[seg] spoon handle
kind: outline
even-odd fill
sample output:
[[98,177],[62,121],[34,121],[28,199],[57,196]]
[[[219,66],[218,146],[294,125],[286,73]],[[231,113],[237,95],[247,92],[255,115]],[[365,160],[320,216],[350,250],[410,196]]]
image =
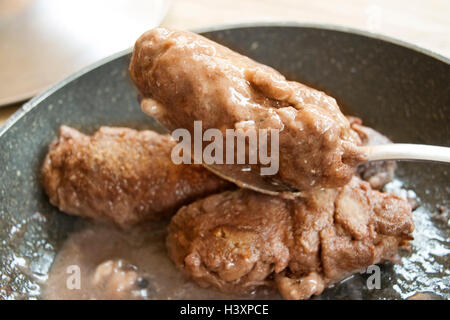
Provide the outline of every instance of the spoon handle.
[[442,162],[450,163],[450,147],[445,147],[428,145],[414,144],[388,144],[384,145],[366,146],[361,148],[367,153],[368,157],[367,161],[386,160],[422,160]]

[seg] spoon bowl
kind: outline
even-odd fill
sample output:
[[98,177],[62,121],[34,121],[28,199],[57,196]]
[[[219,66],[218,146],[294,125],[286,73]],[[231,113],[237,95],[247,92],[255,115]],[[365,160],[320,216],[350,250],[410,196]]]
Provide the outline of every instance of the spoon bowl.
[[[293,198],[302,196],[302,192],[278,180],[266,176],[256,175],[246,170],[244,166],[240,165],[209,165],[203,164],[204,167],[220,177],[235,184],[240,187],[250,189],[254,191],[273,196],[281,196],[285,198]],[[386,145],[367,146],[361,147],[367,156],[367,161],[405,160],[430,161],[450,163],[450,148],[446,147],[417,144],[384,144]]]

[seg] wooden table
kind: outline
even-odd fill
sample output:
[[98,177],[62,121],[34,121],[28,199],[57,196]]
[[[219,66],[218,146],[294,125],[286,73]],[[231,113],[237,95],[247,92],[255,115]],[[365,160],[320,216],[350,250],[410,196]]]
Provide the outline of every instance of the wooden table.
[[[395,0],[349,0],[345,1],[325,0],[318,1],[304,0],[202,0],[175,0],[162,25],[180,29],[193,29],[216,25],[240,23],[285,21],[332,24],[365,30],[386,35],[415,44],[450,58],[450,2],[446,0]],[[18,109],[22,103],[0,108],[0,125]]]

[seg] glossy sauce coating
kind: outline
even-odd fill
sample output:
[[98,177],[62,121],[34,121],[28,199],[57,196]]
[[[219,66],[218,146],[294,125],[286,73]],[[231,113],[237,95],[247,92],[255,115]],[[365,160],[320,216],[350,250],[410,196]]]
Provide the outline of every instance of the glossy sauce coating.
[[[286,80],[280,73],[269,67],[258,63],[227,48],[194,33],[158,28],[145,33],[136,41],[129,69],[132,79],[144,97],[142,104],[143,110],[156,118],[169,129],[186,128],[192,133],[195,120],[202,120],[203,130],[214,128],[221,130],[243,128],[244,130],[279,129],[279,171],[273,178],[302,191],[324,187],[332,187],[341,186],[350,181],[356,166],[365,157],[356,146],[361,142],[358,135],[352,130],[348,121],[342,114],[335,100],[323,93],[296,82]],[[255,174],[259,174],[259,170],[251,170]]]

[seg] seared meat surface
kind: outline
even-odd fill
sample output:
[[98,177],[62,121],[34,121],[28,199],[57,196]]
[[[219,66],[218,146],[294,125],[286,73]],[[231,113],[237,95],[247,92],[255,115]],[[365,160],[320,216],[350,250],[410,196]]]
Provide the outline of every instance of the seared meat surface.
[[51,144],[42,168],[43,185],[51,203],[66,213],[115,223],[123,228],[150,220],[158,220],[169,217],[180,207],[202,197],[231,188],[230,184],[217,177],[199,165],[175,165],[171,160],[171,150],[176,143],[169,135],[163,135],[150,131],[138,131],[126,128],[101,127],[93,136],[87,136],[67,126],[61,126],[59,138]]
[[[348,121],[332,97],[297,82],[289,81],[274,69],[258,63],[227,48],[194,33],[157,28],[144,33],[138,40],[135,45],[129,69],[133,80],[143,96],[142,107],[144,111],[154,116],[169,129],[186,128],[193,134],[195,120],[202,120],[203,131],[212,128],[218,129],[225,135],[225,129],[241,129],[247,132],[262,129],[279,129],[279,171],[272,178],[303,191],[325,187],[341,186],[350,181],[356,166],[365,157],[357,147],[360,142],[359,136],[352,130]],[[261,170],[252,170],[251,174],[259,175]]]
[[[381,190],[385,184],[393,180],[397,166],[395,161],[372,161],[361,163],[357,168],[357,172],[362,179],[369,182],[373,189]],[[346,117],[348,118],[352,128],[359,136],[363,145],[371,146],[374,145],[390,144],[392,141],[377,131],[369,127],[364,126],[361,119],[354,117]]]
[[319,294],[328,286],[374,264],[386,261],[397,261],[399,247],[407,247],[413,230],[411,209],[407,201],[397,196],[372,190],[368,183],[354,176],[350,183],[340,188],[316,190],[303,199],[289,200],[260,194],[244,189],[213,195],[181,208],[171,221],[167,241],[169,255],[180,269],[202,286],[212,286],[224,292],[240,293],[249,292],[262,285],[275,285],[285,299],[305,299]]

